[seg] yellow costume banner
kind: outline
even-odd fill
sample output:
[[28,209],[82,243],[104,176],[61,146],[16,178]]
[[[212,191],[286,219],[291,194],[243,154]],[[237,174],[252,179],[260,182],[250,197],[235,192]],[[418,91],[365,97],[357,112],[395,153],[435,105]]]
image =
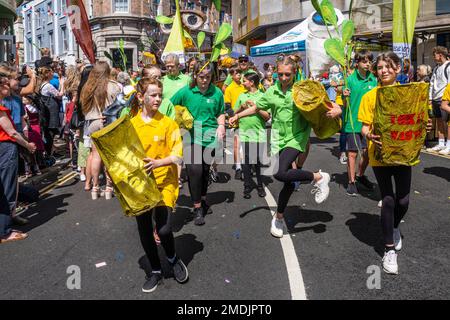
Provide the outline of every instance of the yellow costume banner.
[[311,80],[307,80],[296,82],[293,87],[293,92],[292,94],[294,102],[306,120],[309,122],[317,137],[321,139],[325,139],[330,137],[340,131],[342,123],[340,118],[332,119],[327,117],[326,114],[331,108],[331,102],[329,99],[324,87],[320,82]]
[[145,172],[143,159],[147,157],[136,132],[128,116],[123,116],[112,124],[92,134],[91,137],[112,180],[115,192],[126,216],[137,216],[155,207],[160,201],[162,197],[159,191],[154,177],[149,175]]
[[425,83],[411,83],[411,84],[382,87],[378,88],[374,117],[374,133],[381,136],[382,148],[375,148],[375,159],[387,165],[402,165],[411,166],[420,163],[419,155],[426,137],[426,127],[428,119],[428,96],[429,84]]

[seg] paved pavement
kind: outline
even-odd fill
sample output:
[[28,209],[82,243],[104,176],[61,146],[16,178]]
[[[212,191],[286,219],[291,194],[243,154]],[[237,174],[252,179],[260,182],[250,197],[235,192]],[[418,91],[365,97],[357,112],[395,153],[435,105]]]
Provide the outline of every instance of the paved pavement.
[[[182,300],[205,299],[251,299],[273,300],[299,298],[304,290],[307,299],[450,299],[450,233],[450,163],[448,159],[426,154],[422,154],[422,163],[414,169],[410,209],[401,228],[404,238],[404,247],[399,256],[400,275],[390,276],[380,273],[380,289],[368,289],[367,282],[377,284],[376,279],[368,277],[375,275],[380,266],[382,247],[377,192],[364,192],[358,198],[345,195],[346,169],[337,159],[337,139],[321,141],[312,138],[311,152],[304,169],[321,170],[332,173],[331,192],[329,199],[321,206],[314,203],[310,185],[304,185],[292,196],[286,215],[287,231],[282,241],[271,236],[269,232],[271,211],[265,198],[259,198],[254,190],[251,200],[242,198],[243,182],[235,180],[231,165],[219,165],[220,181],[211,185],[208,198],[214,212],[206,217],[206,225],[199,227],[194,225],[191,219],[187,186],[182,190],[173,222],[177,252],[189,267],[190,281],[181,286],[171,278],[168,264],[163,264],[164,284],[152,294],[144,294],[140,291],[148,265],[139,242],[136,225],[133,219],[122,215],[117,199],[92,201],[80,182],[67,171],[57,172],[53,179],[68,177],[48,189],[41,201],[22,214],[32,222],[21,229],[30,233],[28,240],[0,245],[0,299],[178,299]],[[69,266],[78,266],[81,273],[81,289],[68,290],[67,282],[70,275],[67,271]],[[267,176],[265,180],[273,197],[277,199],[282,184]],[[370,168],[367,175],[374,181],[373,173]],[[104,262],[105,266],[95,266]]]

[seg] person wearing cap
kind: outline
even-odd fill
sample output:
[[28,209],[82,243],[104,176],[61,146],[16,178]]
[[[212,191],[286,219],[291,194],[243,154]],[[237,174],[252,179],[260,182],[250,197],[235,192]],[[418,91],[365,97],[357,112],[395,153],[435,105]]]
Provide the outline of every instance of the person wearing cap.
[[[241,71],[242,76],[243,76],[249,73],[256,73],[254,70],[250,69],[249,58],[246,54],[243,54],[239,57],[238,62],[238,66]],[[226,78],[222,87],[222,91],[225,92],[226,88],[231,84],[233,80],[231,74],[228,74],[227,78]]]
[[168,74],[164,76],[161,81],[163,84],[163,99],[170,99],[174,96],[177,91],[186,86],[190,85],[191,81],[191,77],[180,72],[180,65],[178,56],[174,54],[168,54],[165,60],[165,66]]

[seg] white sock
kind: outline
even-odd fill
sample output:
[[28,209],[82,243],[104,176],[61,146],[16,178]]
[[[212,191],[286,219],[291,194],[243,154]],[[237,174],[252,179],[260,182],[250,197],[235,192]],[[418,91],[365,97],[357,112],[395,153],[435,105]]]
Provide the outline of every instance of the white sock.
[[447,139],[446,146],[448,148],[450,148],[450,139]]
[[241,169],[241,165],[242,164],[238,163],[236,165],[236,170],[241,170],[242,168]]
[[445,147],[445,139],[439,139],[439,146]]

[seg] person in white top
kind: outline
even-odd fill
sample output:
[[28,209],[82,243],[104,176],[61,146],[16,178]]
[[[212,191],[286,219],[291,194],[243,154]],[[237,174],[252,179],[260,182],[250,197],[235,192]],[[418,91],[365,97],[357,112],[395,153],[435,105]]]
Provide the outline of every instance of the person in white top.
[[[441,101],[446,87],[450,82],[450,61],[447,60],[448,50],[444,47],[438,46],[433,49],[434,60],[437,64],[433,71],[430,83],[429,99],[432,106],[434,117],[436,117],[439,143],[435,147],[427,149],[427,151],[433,151],[445,155],[450,155],[450,141],[448,137],[450,137],[450,128],[446,125],[448,118],[448,113],[441,109]],[[446,143],[445,140],[447,134],[447,141]]]

